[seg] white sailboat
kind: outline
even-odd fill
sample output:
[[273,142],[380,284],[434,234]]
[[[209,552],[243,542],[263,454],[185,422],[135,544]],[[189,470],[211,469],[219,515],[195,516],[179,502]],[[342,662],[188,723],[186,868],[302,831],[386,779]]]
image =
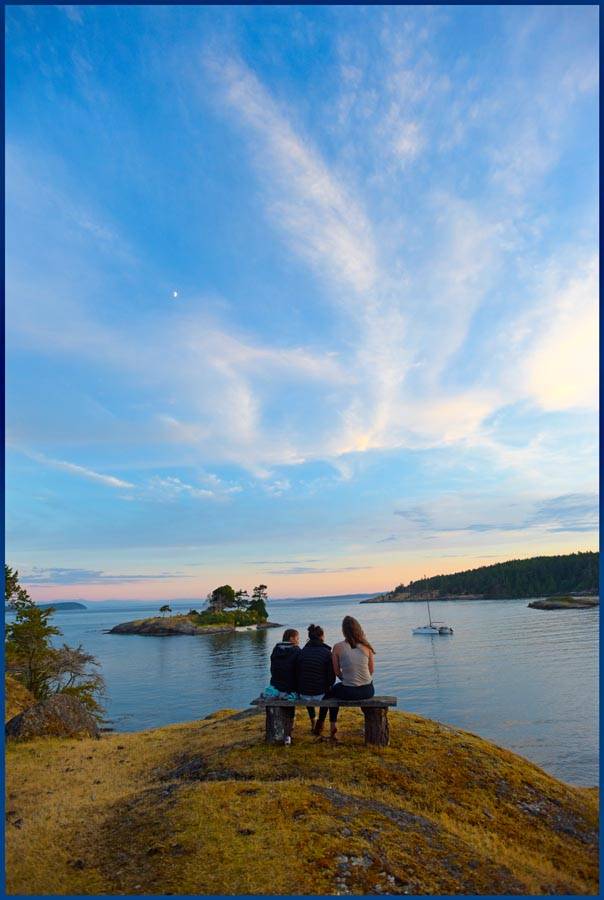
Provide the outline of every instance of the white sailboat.
[[453,628],[446,624],[434,621],[431,618],[431,614],[429,600],[426,599],[428,609],[429,625],[419,626],[413,629],[413,634],[426,634],[430,635],[453,634]]

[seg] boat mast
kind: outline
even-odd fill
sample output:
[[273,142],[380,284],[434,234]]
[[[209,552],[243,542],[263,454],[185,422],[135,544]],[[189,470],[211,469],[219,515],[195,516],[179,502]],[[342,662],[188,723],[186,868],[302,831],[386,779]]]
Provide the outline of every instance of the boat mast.
[[[432,626],[431,613],[430,609],[428,596],[426,596],[427,608],[428,606],[429,624],[431,628]],[[426,577],[424,574],[424,581],[426,581]],[[426,590],[426,594],[428,594],[427,588]]]

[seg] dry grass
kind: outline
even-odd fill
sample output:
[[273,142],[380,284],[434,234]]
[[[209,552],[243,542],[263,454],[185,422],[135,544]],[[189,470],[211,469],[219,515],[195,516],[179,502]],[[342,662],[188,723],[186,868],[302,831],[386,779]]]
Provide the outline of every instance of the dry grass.
[[469,734],[403,713],[391,713],[391,746],[382,750],[363,747],[361,713],[348,709],[340,713],[340,746],[312,739],[300,710],[293,744],[289,748],[264,745],[262,716],[236,717],[227,710],[201,721],[141,733],[104,736],[101,741],[41,740],[7,747],[7,889],[14,894],[298,894],[371,893],[379,886],[389,893],[478,894],[597,894],[597,791],[565,786],[525,760]]

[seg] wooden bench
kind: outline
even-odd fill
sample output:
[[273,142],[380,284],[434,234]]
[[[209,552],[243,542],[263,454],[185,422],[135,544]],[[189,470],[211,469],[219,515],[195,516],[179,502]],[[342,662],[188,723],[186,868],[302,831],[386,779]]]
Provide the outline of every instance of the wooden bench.
[[296,707],[356,707],[361,709],[365,718],[365,743],[377,746],[387,746],[389,742],[388,707],[397,706],[397,698],[389,696],[375,696],[370,699],[356,701],[333,699],[317,701],[273,699],[260,697],[252,701],[251,704],[266,709],[266,742],[283,744],[291,734]]

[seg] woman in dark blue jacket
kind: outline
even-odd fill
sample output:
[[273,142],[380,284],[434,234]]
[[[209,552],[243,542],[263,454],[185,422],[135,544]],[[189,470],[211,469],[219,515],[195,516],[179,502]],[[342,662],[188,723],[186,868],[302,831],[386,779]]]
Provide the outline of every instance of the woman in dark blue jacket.
[[271,675],[270,686],[274,691],[284,695],[297,694],[297,682],[296,661],[300,652],[298,631],[290,628],[285,630],[282,641],[276,644],[271,655]]
[[[320,626],[312,624],[308,628],[308,641],[296,657],[296,667],[297,689],[301,699],[311,701],[320,701],[336,681],[332,662],[331,647],[324,642],[324,631]],[[320,735],[327,713],[327,708],[320,708],[318,721],[315,725],[315,710],[314,706],[308,706],[307,710],[310,718],[312,732]]]

